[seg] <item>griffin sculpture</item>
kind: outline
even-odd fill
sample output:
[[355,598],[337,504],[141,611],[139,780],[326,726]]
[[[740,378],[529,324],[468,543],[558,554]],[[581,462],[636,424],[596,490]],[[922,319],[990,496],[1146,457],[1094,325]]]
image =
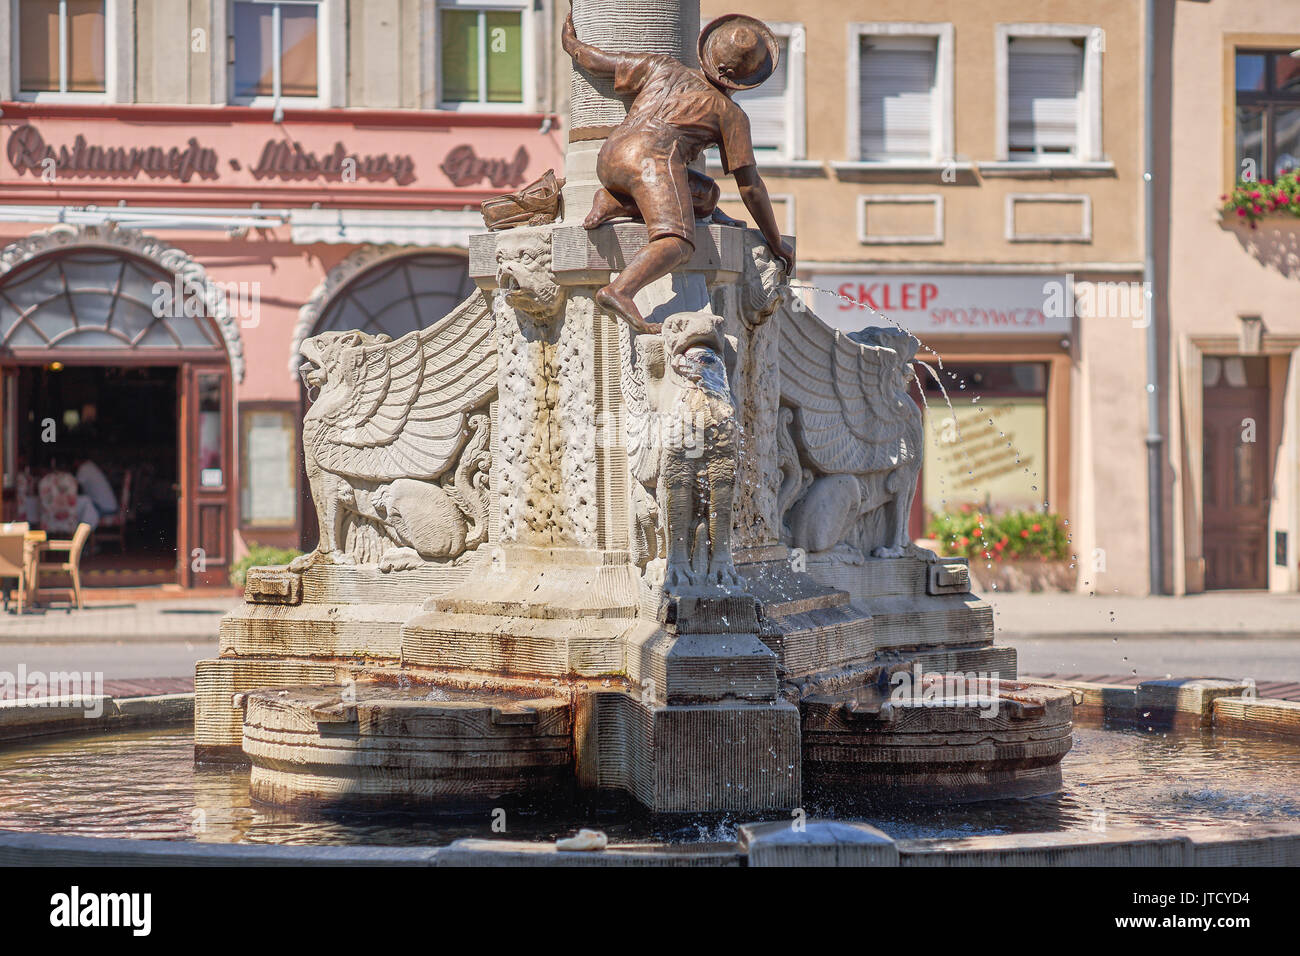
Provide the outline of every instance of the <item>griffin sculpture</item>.
[[396,339],[355,331],[322,333],[305,341],[300,350],[306,361],[300,370],[309,389],[321,389],[304,419],[303,438],[307,474],[320,525],[320,541],[315,551],[297,560],[292,569],[300,571],[318,559],[340,564],[378,563],[382,570],[401,570],[427,561],[454,558],[485,540],[487,530],[490,418],[486,411],[496,392],[497,363],[495,322],[488,298],[478,290],[453,311],[427,327]]

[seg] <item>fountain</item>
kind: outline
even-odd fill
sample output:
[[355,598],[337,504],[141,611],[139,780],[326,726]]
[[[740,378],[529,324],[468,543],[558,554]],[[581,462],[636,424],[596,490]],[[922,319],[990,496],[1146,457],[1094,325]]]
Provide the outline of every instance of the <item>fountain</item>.
[[[970,799],[1048,793],[1059,787],[1059,760],[1070,749],[1071,697],[1066,690],[1016,684],[1014,650],[994,646],[990,607],[971,596],[967,564],[912,547],[905,527],[921,459],[921,417],[908,392],[916,339],[889,328],[849,337],[826,326],[786,285],[792,240],[776,236],[769,207],[754,207],[767,230],[749,230],[709,210],[719,191],[702,173],[688,173],[697,216],[693,251],[662,208],[674,174],[640,129],[620,127],[628,100],[582,63],[625,74],[682,67],[626,54],[664,54],[695,67],[698,11],[692,2],[658,2],[615,14],[609,1],[575,4],[573,104],[560,219],[544,214],[472,237],[470,272],[479,290],[444,319],[395,341],[359,333],[327,333],[305,343],[307,381],[321,390],[303,425],[308,469],[322,530],[319,549],[290,567],[253,569],[244,607],[222,622],[220,657],[198,664],[195,740],[200,759],[249,759],[254,797],[274,804],[337,808],[411,803],[456,808],[573,787],[626,792],[653,812],[790,812],[812,793],[961,795]],[[625,182],[651,222],[631,221],[600,183]],[[735,16],[706,31],[700,50],[726,31],[748,28]],[[667,242],[671,272],[642,269]],[[636,307],[620,310],[611,292],[623,282]]]
[[[806,820],[885,806],[1008,807],[1010,816],[1062,788],[1061,761],[1072,748],[1076,703],[1098,715],[1116,707],[1117,691],[1018,681],[1015,649],[994,644],[992,609],[972,593],[968,564],[914,547],[906,530],[922,453],[921,415],[909,394],[917,339],[891,327],[846,335],[827,326],[789,286],[795,239],[777,236],[752,166],[740,172],[759,230],[714,213],[718,191],[702,173],[665,164],[623,125],[636,84],[679,83],[671,58],[737,85],[763,73],[762,46],[734,51],[763,30],[736,16],[716,21],[700,43],[697,0],[575,0],[568,48],[576,60],[565,174],[485,205],[487,228],[470,242],[475,293],[444,318],[399,339],[329,331],[304,343],[304,378],[316,396],[303,425],[307,469],[322,535],[317,550],[290,565],[250,570],[244,604],[221,622],[219,657],[197,664],[193,745],[201,765],[248,764],[247,797],[270,813],[413,810],[421,821],[512,806],[577,805],[619,794],[627,807],[609,829],[647,812],[652,820],[777,820],[742,826],[723,850],[704,842],[696,862],[808,862],[925,863],[966,851],[975,862],[1059,860],[1072,847],[1082,862],[1206,862],[1237,852],[1221,839],[1086,833],[974,838],[987,844],[902,845],[865,823]],[[446,862],[535,862],[592,851],[550,843],[462,840],[443,852]],[[1163,713],[1205,715],[1231,688],[1176,684],[1144,691]],[[1258,833],[1243,854],[1289,860],[1300,852],[1300,832]],[[665,218],[660,192],[675,187],[696,213],[691,244]],[[663,847],[595,854],[608,862],[655,862]],[[946,810],[946,818],[982,834],[980,811]],[[141,742],[132,752],[153,760],[176,739]],[[608,190],[632,174],[646,177],[626,195]],[[732,138],[727,159],[743,154],[745,142]],[[615,60],[618,88],[601,72]]]

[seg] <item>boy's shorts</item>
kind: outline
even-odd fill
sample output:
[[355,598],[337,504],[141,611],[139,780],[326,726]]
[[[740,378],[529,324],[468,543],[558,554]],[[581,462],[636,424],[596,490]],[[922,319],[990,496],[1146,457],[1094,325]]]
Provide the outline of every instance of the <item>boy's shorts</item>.
[[598,176],[611,192],[631,196],[646,225],[649,239],[653,240],[667,236],[676,236],[695,246],[695,216],[687,167],[678,154],[677,144],[673,144],[667,156],[656,156],[650,150],[619,156],[617,166],[607,160],[604,148],[598,161]]

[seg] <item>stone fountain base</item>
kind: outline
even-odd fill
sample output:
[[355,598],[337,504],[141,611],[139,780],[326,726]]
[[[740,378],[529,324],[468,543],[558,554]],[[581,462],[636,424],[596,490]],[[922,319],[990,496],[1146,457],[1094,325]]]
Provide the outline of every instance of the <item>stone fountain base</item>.
[[[936,562],[920,554],[794,571],[771,553],[740,566],[753,595],[665,595],[644,583],[625,595],[618,562],[592,565],[606,600],[600,609],[520,600],[520,561],[423,567],[383,574],[372,568],[317,564],[299,575],[284,569],[254,569],[248,580],[249,603],[222,622],[220,658],[199,664],[196,690],[196,748],[199,757],[250,761],[254,798],[277,805],[356,808],[413,804],[444,810],[494,804],[506,798],[537,799],[571,788],[623,791],[654,812],[762,812],[792,810],[811,798],[874,802],[907,799],[971,800],[1043,794],[1059,787],[1059,761],[1070,747],[1070,692],[1015,683],[1015,650],[993,645],[990,608],[969,593],[969,578],[962,562]],[[936,696],[931,685],[954,675],[998,683]],[[477,595],[470,606],[456,595],[469,578]]]

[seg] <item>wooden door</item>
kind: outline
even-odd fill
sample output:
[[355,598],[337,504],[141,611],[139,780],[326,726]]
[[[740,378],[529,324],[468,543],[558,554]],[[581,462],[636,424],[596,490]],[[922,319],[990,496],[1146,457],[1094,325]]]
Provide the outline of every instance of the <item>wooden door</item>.
[[15,520],[18,504],[16,497],[18,409],[17,404],[17,368],[0,364],[0,521]]
[[1268,529],[1271,492],[1271,462],[1268,418],[1269,391],[1266,385],[1216,385],[1204,389],[1204,488],[1203,533],[1207,589],[1263,589],[1268,587]]
[[231,381],[228,367],[188,364],[181,367],[179,431],[179,484],[177,549],[181,584],[185,586],[227,585],[230,560],[233,489],[234,485],[231,416]]

